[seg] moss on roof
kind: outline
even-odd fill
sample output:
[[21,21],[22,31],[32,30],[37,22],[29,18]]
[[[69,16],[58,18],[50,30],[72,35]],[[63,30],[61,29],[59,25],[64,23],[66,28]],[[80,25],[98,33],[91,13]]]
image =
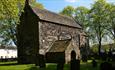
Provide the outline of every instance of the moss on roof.
[[37,16],[42,20],[43,20],[55,23],[69,26],[73,27],[82,28],[81,25],[72,18],[67,16],[62,15],[49,11],[45,9],[42,9],[36,8],[35,7],[33,8],[32,9]]

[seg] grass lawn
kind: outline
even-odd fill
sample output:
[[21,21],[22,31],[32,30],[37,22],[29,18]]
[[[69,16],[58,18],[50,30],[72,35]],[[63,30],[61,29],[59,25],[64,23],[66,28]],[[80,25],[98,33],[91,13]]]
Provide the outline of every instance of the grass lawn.
[[[21,65],[15,64],[18,62],[0,62],[0,70],[56,70],[56,64],[48,64],[46,65],[46,69],[40,69],[34,66],[36,65],[32,64],[27,64]],[[86,62],[88,63],[81,62],[80,65],[80,70],[99,70],[99,64],[97,68],[92,68],[91,63],[91,61]],[[64,69],[65,70],[70,70],[69,67],[69,65],[65,64]]]
[[30,64],[22,65],[18,65],[16,61],[14,62],[0,62],[0,70],[24,70],[28,69],[33,66],[35,65]]

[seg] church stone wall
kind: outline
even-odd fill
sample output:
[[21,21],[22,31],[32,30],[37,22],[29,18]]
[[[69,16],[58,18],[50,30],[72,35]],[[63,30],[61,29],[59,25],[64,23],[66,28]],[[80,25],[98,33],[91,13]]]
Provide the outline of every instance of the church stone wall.
[[[81,36],[80,35],[82,31],[82,29],[75,28],[67,26],[61,25],[54,23],[42,21],[40,22],[39,23],[39,41],[40,45],[39,46],[40,50],[40,54],[45,54],[51,46],[52,45],[54,41],[59,40],[68,39],[72,39],[71,42],[71,47],[68,47],[72,49],[67,49],[65,53],[66,54],[70,54],[72,50],[75,50],[77,54],[77,58],[79,56],[80,58],[80,49],[79,51],[80,43],[82,41],[79,41],[83,39],[79,37]],[[69,58],[71,57],[67,56],[65,57]]]

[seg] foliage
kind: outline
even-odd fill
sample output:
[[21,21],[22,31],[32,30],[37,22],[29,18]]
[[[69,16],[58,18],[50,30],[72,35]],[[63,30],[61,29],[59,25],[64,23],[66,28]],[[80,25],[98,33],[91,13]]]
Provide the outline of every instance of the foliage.
[[64,8],[60,13],[61,14],[71,17],[73,17],[74,13],[74,8],[72,6],[68,6]]
[[77,21],[82,25],[83,29],[87,34],[89,36],[90,36],[89,29],[90,28],[89,25],[89,9],[85,7],[81,6],[79,8],[78,6],[75,10],[75,17],[74,17],[76,21]]
[[[23,13],[23,9],[25,2],[25,0],[1,0],[0,3],[0,39],[3,41],[0,41],[0,44],[4,45],[8,45],[12,44],[12,41],[16,46],[17,44],[16,41],[17,43],[16,34],[16,26],[19,22],[19,18],[21,14],[22,11]],[[30,4],[35,7],[43,8],[43,5],[39,3],[36,3],[36,0],[30,0]]]
[[59,13],[73,18],[83,26],[85,27],[83,27],[85,31],[88,31],[88,15],[89,9],[85,7],[82,6],[75,8],[71,6],[68,6],[66,7]]
[[19,13],[19,10],[23,8],[20,7],[20,8],[17,7],[25,5],[24,4],[24,0],[1,0],[0,3],[0,19],[4,20],[5,19],[12,19],[13,17],[13,19],[18,17]]
[[[115,43],[115,5],[114,4],[110,4],[109,3],[107,13],[108,13],[108,17],[107,21],[108,19],[108,24],[109,26],[107,28],[109,34],[108,35],[108,36],[112,37],[110,38],[114,40]],[[112,35],[113,36],[111,36],[111,35]]]
[[81,6],[79,8],[78,6],[75,10],[75,19],[79,21],[83,26],[87,27],[88,23],[88,15],[89,9],[85,7]]
[[[82,25],[84,30],[88,35],[91,43],[97,43],[98,45],[98,51],[100,54],[101,46],[101,42],[109,36],[109,37],[113,37],[110,39],[113,39],[115,42],[115,5],[113,4],[107,3],[106,0],[95,0],[94,4],[92,4],[91,9],[86,9],[88,8],[84,7],[81,6],[74,9],[73,7],[65,7],[61,12],[61,14],[63,14],[67,16],[71,16]],[[73,9],[71,10],[68,9]],[[96,50],[97,52],[97,49]]]
[[[109,51],[110,48],[115,48],[114,43],[110,44],[108,44],[102,45],[101,49],[104,51],[110,52]],[[94,44],[90,49],[91,49],[91,51],[95,52],[93,53],[98,53],[98,44]]]
[[16,21],[12,19],[12,20],[7,21],[9,20],[7,20],[1,21],[0,32],[0,37],[2,40],[1,44],[4,45],[8,44],[8,45],[12,44],[11,40],[12,41],[16,44]]
[[33,7],[37,7],[41,9],[44,9],[44,6],[40,3],[36,2],[36,0],[29,0],[29,4]]
[[98,48],[99,50],[98,49],[99,55],[101,50],[101,45],[102,39],[106,34],[107,20],[106,22],[107,18],[106,16],[108,15],[106,11],[108,6],[108,3],[104,0],[98,0],[96,1],[95,2],[92,6],[91,10],[90,11],[90,16],[91,26],[90,27],[93,31],[91,32],[95,33],[92,35],[96,37],[94,38],[97,39],[97,42],[99,46]]
[[[96,44],[91,47],[91,51],[95,52],[93,53],[98,53],[98,44]],[[102,50],[105,50],[103,51],[108,50],[109,50],[109,45],[102,45]]]
[[19,15],[23,8],[24,2],[24,0],[14,0],[16,1],[12,0],[1,0],[0,5],[0,24],[1,22],[0,30],[0,38],[4,39],[2,40],[2,44],[6,44],[7,41],[8,44],[12,44],[10,43],[11,39],[15,41],[13,42],[17,41],[13,39],[15,39],[15,36],[16,32],[15,34],[16,30],[15,32],[16,26],[17,22],[18,24],[19,19]]
[[98,45],[96,45],[98,44],[94,45],[90,48],[92,52],[97,53],[98,53]]

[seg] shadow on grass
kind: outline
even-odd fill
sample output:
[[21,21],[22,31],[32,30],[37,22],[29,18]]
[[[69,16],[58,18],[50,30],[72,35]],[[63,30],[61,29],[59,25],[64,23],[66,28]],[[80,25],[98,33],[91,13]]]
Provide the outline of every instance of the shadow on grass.
[[56,70],[56,65],[54,64],[49,64],[45,67],[47,68],[40,68],[35,66],[28,68],[30,69],[24,69],[27,70]]
[[48,64],[46,68],[46,70],[56,70],[57,68],[57,64]]
[[[16,62],[0,62],[0,66],[10,66],[21,65],[26,65],[27,68],[23,70],[57,70],[57,64],[54,64],[50,63],[52,64],[48,63],[46,66],[46,68],[41,68],[37,67],[33,64],[27,65],[29,64],[19,64]],[[93,68],[91,62],[90,63],[88,62],[89,63],[84,63],[80,64],[80,70],[99,70],[99,66],[101,64],[98,64],[98,66],[95,68]],[[64,70],[70,70],[70,65],[69,64],[65,64],[64,66]],[[16,66],[16,67],[17,67],[18,66]]]
[[0,66],[7,66],[16,65],[20,65],[17,63],[7,63],[3,62],[5,63],[1,63]]
[[36,67],[32,67],[28,69],[24,69],[27,70],[40,70],[40,69]]
[[8,64],[0,64],[0,66],[9,66],[16,65],[20,65],[16,63],[11,63],[13,64],[10,63]]
[[[47,63],[46,68],[40,68],[35,66],[28,68],[30,69],[24,69],[27,70],[57,70],[57,64],[48,64]],[[67,64],[64,65],[64,70],[70,70],[69,67],[69,65]]]
[[0,66],[11,66],[14,65],[12,66],[17,65],[26,65],[24,64],[20,64],[16,62],[2,62],[1,61]]
[[86,64],[81,64],[80,66],[80,70],[99,70],[99,65],[98,63],[97,67],[93,67],[91,63],[84,63]]

